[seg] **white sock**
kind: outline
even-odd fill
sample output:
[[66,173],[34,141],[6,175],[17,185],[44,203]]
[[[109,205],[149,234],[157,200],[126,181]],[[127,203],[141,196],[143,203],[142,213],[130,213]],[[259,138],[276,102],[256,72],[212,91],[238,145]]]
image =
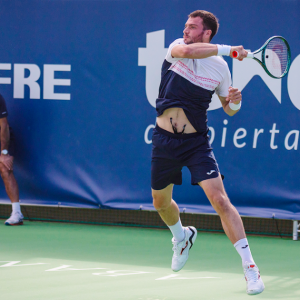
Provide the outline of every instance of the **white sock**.
[[246,262],[255,264],[255,263],[252,256],[249,245],[247,239],[248,238],[245,238],[238,241],[234,244],[234,246],[241,257],[242,259],[242,264],[244,264]]
[[181,222],[180,217],[179,220],[175,225],[169,226],[168,226],[170,229],[173,235],[175,240],[179,242],[180,241],[182,241],[185,237],[184,229]]
[[20,213],[21,213],[20,204],[19,202],[13,202],[12,205],[12,209],[13,213],[19,212]]

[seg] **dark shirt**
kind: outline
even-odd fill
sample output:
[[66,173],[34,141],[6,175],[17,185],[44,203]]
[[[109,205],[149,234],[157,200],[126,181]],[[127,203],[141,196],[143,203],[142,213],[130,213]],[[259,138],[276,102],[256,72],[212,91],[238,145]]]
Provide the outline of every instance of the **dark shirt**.
[[0,93],[0,119],[8,116],[7,107],[6,108],[6,103],[2,95]]
[[207,110],[211,101],[212,96],[214,92],[195,85],[173,71],[169,70],[171,64],[166,59],[162,66],[162,77],[159,92],[159,96],[156,102],[156,106],[157,116],[159,116],[167,109],[173,107],[178,107],[183,109],[188,119],[198,133],[202,133],[205,137],[208,133],[207,120]]
[[228,89],[231,84],[231,75],[227,64],[222,57],[214,56],[201,59],[175,58],[171,54],[173,47],[180,44],[185,45],[184,40],[181,38],[176,40],[170,45],[165,59],[162,66],[161,79],[161,83],[159,89],[159,95],[156,101],[156,106],[157,116],[162,115],[165,110],[169,108],[179,107],[183,109],[189,121],[198,133],[207,139],[207,134],[209,130],[207,123],[207,111],[213,95],[215,91],[220,96],[225,98],[228,94]]

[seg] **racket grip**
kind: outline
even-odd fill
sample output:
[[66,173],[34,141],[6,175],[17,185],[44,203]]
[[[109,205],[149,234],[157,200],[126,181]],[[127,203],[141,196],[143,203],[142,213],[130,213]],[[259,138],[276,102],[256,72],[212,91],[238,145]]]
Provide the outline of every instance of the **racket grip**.
[[239,54],[237,51],[233,51],[232,54],[232,55],[234,58],[238,58]]
[[[238,58],[239,56],[239,55],[238,51],[233,51],[232,54],[233,58]],[[248,52],[247,57],[248,58],[253,58],[254,57],[254,53]]]

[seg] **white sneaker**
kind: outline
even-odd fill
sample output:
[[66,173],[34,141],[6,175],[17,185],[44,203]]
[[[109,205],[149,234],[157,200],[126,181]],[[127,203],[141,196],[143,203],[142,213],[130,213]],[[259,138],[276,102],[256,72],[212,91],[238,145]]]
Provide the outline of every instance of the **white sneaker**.
[[189,255],[189,251],[193,245],[196,239],[197,235],[197,231],[194,227],[190,226],[188,227],[184,227],[185,236],[184,240],[178,242],[173,238],[172,240],[174,253],[172,259],[172,263],[171,267],[174,272],[177,272],[181,270],[184,266],[188,259]]
[[260,275],[260,272],[258,268],[255,264],[252,264],[247,262],[243,265],[245,277],[247,285],[247,289],[246,290],[248,295],[255,295],[263,292],[265,287]]
[[5,221],[5,225],[15,226],[16,225],[23,225],[23,219],[24,217],[21,212],[16,212],[11,214],[10,218]]

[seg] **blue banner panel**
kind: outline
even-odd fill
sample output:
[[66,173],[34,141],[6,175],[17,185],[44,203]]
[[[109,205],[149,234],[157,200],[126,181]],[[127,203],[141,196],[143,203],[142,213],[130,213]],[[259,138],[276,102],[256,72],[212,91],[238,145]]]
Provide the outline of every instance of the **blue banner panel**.
[[[299,145],[300,109],[299,85],[300,81],[300,1],[273,0],[238,2],[233,0],[208,2],[203,5],[198,1],[141,1],[137,0],[109,1],[102,0],[86,1],[81,0],[67,1],[1,1],[0,17],[2,45],[0,49],[0,92],[6,100],[9,114],[8,120],[16,136],[15,174],[20,188],[20,198],[24,204],[60,205],[95,208],[153,209],[150,182],[151,136],[155,121],[155,100],[158,94],[161,67],[168,47],[174,40],[181,37],[188,14],[197,9],[211,11],[219,18],[220,28],[212,43],[232,45],[242,45],[247,49],[256,50],[271,36],[282,35],[289,41],[292,52],[292,63],[289,75],[281,79],[271,79],[255,60],[233,61],[230,57],[225,58],[231,70],[233,85],[242,91],[243,103],[240,112],[232,118],[225,114],[217,97],[213,97],[208,116],[211,142],[221,171],[225,176],[224,184],[230,199],[242,215],[271,218],[300,219]],[[183,185],[174,187],[174,198],[186,212],[215,213],[200,187],[190,186],[190,173],[183,169]],[[8,199],[3,186],[0,192],[0,199],[4,202]]]

